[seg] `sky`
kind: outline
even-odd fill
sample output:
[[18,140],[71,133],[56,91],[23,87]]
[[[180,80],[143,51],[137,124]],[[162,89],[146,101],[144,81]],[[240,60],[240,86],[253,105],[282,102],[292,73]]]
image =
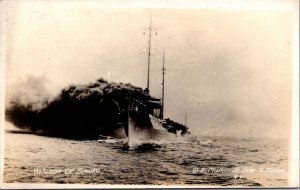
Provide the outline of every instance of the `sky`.
[[100,77],[116,82],[128,82],[141,87],[146,88],[148,41],[147,29],[152,14],[152,24],[156,28],[152,36],[152,52],[150,66],[150,93],[157,97],[161,97],[161,73],[163,50],[165,50],[165,64],[167,69],[165,79],[165,116],[184,123],[186,113],[188,126],[194,134],[224,136],[254,136],[289,137],[291,120],[293,23],[293,12],[289,9],[235,9],[185,8],[113,7],[98,6],[97,1],[87,1],[93,4],[80,1],[14,1],[18,3],[11,3],[7,19],[6,78],[6,96],[8,101],[16,89],[14,85],[31,77],[37,78],[49,94],[43,93],[44,96],[53,96],[63,88],[71,84],[82,84],[93,82]]

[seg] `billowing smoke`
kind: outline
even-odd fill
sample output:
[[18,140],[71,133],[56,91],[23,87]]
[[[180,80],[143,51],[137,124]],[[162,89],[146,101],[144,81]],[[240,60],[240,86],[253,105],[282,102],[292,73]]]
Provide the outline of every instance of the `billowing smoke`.
[[49,101],[50,101],[54,98],[55,94],[51,91],[49,90],[49,86],[51,86],[51,84],[47,79],[46,77],[42,76],[35,76],[31,75],[24,78],[18,80],[18,81],[8,85],[10,87],[6,89],[7,94],[6,95],[6,107],[12,105],[10,104],[15,104],[22,105],[30,107],[31,110],[39,110],[45,107]]
[[[6,119],[19,128],[41,133],[52,136],[76,139],[93,139],[97,138],[99,134],[111,135],[125,126],[121,125],[127,119],[121,113],[127,109],[129,103],[133,98],[138,99],[145,95],[143,89],[130,84],[116,83],[112,82],[110,83],[100,78],[94,83],[76,86],[72,85],[62,90],[59,95],[50,100],[47,98],[36,98],[43,95],[44,89],[40,86],[34,86],[35,92],[30,92],[31,97],[27,97],[20,91],[17,96],[12,98],[6,109]],[[37,84],[33,80],[31,84]]]

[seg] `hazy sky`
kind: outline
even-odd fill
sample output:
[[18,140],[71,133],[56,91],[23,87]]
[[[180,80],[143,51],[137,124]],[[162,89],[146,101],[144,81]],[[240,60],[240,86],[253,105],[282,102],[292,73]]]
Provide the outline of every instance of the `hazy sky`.
[[163,48],[166,52],[165,60],[167,69],[166,82],[165,116],[184,122],[184,112],[187,112],[189,126],[193,133],[215,135],[277,136],[287,137],[289,133],[291,112],[292,38],[293,16],[291,11],[285,10],[224,10],[202,9],[175,9],[107,8],[96,6],[89,6],[81,1],[63,1],[15,1],[11,7],[7,28],[9,32],[8,39],[6,73],[8,93],[12,88],[14,83],[24,80],[28,76],[40,77],[46,80],[45,84],[52,92],[57,93],[63,87],[72,84],[92,82],[101,77],[117,82],[128,82],[144,88],[146,85],[148,36],[142,34],[149,23],[150,13],[152,13],[153,25],[158,28],[157,35],[153,35],[152,47],[150,93],[159,97],[161,93],[161,71]]

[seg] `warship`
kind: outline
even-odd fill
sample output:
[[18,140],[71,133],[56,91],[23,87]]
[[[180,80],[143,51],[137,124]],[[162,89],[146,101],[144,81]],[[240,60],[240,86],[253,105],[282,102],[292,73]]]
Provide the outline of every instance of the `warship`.
[[157,36],[157,32],[152,25],[152,18],[151,16],[149,27],[145,28],[148,32],[149,36],[148,45],[148,60],[147,64],[148,68],[147,77],[147,86],[142,97],[135,98],[130,101],[128,107],[126,111],[122,113],[120,111],[119,115],[124,118],[124,115],[128,115],[124,125],[124,122],[119,124],[124,126],[125,132],[128,138],[132,135],[141,137],[145,140],[146,139],[156,139],[161,138],[169,133],[175,134],[176,137],[178,132],[183,136],[190,134],[187,126],[176,122],[168,118],[164,118],[164,107],[165,85],[165,76],[166,72],[165,61],[165,50],[163,51],[162,78],[162,93],[161,98],[156,98],[150,95],[149,87],[150,75],[151,46],[151,40],[153,30]]

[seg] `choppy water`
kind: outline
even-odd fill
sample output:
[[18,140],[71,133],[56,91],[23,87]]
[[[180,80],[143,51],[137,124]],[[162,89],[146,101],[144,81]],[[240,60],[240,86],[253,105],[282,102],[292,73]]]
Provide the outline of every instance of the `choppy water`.
[[5,143],[6,141],[4,171],[4,181],[8,183],[82,183],[105,184],[160,184],[165,185],[169,184],[176,185],[183,184],[229,186],[287,186],[288,170],[288,156],[287,140],[281,139],[276,139],[208,137],[175,138],[170,142],[159,141],[154,144],[139,145],[128,148],[123,145],[126,140],[108,140],[103,142],[93,141],[78,141],[53,138],[18,132],[14,130],[6,130]]

